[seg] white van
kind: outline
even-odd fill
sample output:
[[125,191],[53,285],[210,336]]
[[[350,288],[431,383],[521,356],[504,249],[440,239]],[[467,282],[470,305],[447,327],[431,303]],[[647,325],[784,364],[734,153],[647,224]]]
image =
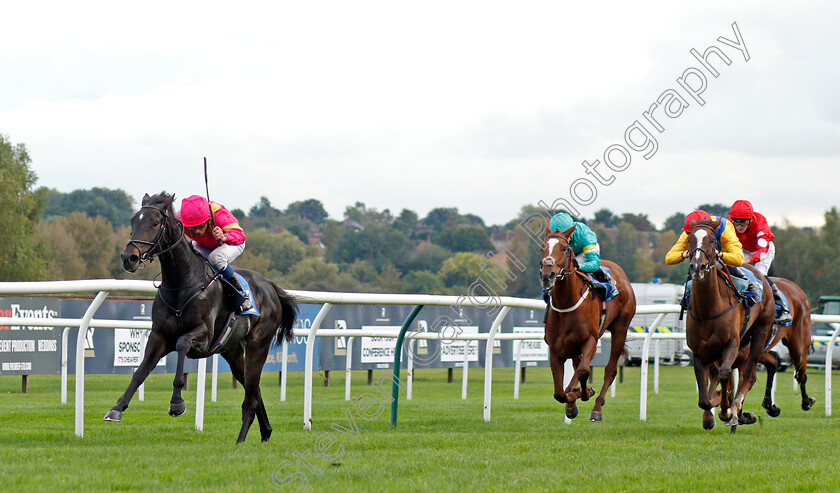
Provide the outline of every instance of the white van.
[[[679,304],[684,292],[684,285],[661,283],[632,283],[636,299],[637,305],[674,304]],[[686,363],[691,360],[687,355],[687,349],[683,340],[661,340],[659,344],[660,362],[670,364]],[[628,333],[645,333],[658,315],[653,313],[648,315],[635,315],[631,322]],[[660,322],[658,332],[684,332],[684,320],[680,323],[678,314],[669,314]],[[629,353],[629,365],[640,364],[643,345],[643,340],[628,340],[626,345]],[[652,346],[649,357],[652,361],[656,354]]]

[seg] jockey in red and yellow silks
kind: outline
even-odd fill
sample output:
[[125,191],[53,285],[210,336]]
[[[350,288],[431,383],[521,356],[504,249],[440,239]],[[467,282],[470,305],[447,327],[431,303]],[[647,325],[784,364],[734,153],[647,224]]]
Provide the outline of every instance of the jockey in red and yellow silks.
[[[235,275],[234,270],[230,265],[245,249],[245,234],[235,217],[229,210],[222,205],[214,202],[209,203],[203,196],[193,195],[182,200],[181,211],[177,216],[185,226],[185,233],[192,241],[193,248],[211,263],[234,288],[244,294],[243,289]],[[245,299],[240,308],[243,313],[254,307],[246,295]],[[211,222],[211,209],[213,220]]]
[[745,200],[737,200],[730,209],[729,218],[734,224],[739,239],[745,252],[745,262],[753,265],[761,273],[766,276],[775,254],[774,238],[766,219],[762,214],[754,211],[751,203]]
[[768,272],[775,255],[774,236],[764,215],[754,211],[752,204],[746,200],[735,201],[729,211],[729,217],[733,224],[745,254],[745,263],[751,264],[763,275],[767,278],[772,288],[776,304],[781,308],[780,313],[776,320],[777,323],[786,323],[791,321],[791,316],[788,308],[771,278],[767,277]]
[[[724,226],[722,232],[718,233],[721,249],[721,256],[723,263],[729,266],[737,267],[742,265],[744,258],[740,241],[739,241],[732,223],[724,218],[719,218]],[[701,210],[697,210],[687,215],[683,231],[677,241],[667,254],[665,258],[666,264],[671,265],[678,264],[688,257],[688,235],[691,230],[690,224],[693,219],[697,221],[704,219],[715,221],[718,217],[709,215],[706,211]]]

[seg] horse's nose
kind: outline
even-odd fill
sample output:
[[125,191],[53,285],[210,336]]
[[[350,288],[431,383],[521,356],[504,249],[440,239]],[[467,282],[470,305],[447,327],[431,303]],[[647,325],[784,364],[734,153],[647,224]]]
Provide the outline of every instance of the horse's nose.
[[551,271],[547,273],[541,273],[541,279],[543,287],[547,289],[553,287],[554,282],[557,274],[553,271]]
[[140,259],[138,255],[133,253],[122,252],[121,257],[122,263],[125,270],[132,273],[137,271]]

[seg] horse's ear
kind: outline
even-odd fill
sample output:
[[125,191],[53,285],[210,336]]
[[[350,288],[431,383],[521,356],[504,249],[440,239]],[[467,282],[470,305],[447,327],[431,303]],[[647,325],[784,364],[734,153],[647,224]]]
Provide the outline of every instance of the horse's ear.
[[689,223],[689,229],[693,229],[698,223],[698,220],[696,219],[691,219]]
[[145,194],[140,204],[144,206],[148,204],[151,198],[148,194]]
[[545,236],[548,236],[552,234],[551,224],[550,221],[547,221],[546,223]]
[[570,238],[576,228],[576,225],[574,225],[567,230],[561,233],[566,239]]

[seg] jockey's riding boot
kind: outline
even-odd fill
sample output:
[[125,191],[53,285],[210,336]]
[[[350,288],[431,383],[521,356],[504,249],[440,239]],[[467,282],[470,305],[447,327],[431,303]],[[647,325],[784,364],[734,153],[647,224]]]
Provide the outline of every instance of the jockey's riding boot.
[[778,314],[775,321],[778,324],[785,324],[791,322],[792,318],[788,308],[786,304],[781,296],[779,291],[776,285],[769,276],[767,279],[772,289],[773,294],[775,303],[777,305],[780,307]]
[[616,284],[615,280],[611,277],[609,273],[600,267],[599,269],[593,272],[592,275],[594,279],[600,282],[607,283],[611,284],[611,285],[615,286]]
[[240,313],[248,311],[253,309],[253,305],[250,299],[245,291],[239,282],[237,277],[233,273],[233,268],[229,266],[222,272],[225,278],[231,285],[234,288],[243,296],[244,300],[239,308]]

